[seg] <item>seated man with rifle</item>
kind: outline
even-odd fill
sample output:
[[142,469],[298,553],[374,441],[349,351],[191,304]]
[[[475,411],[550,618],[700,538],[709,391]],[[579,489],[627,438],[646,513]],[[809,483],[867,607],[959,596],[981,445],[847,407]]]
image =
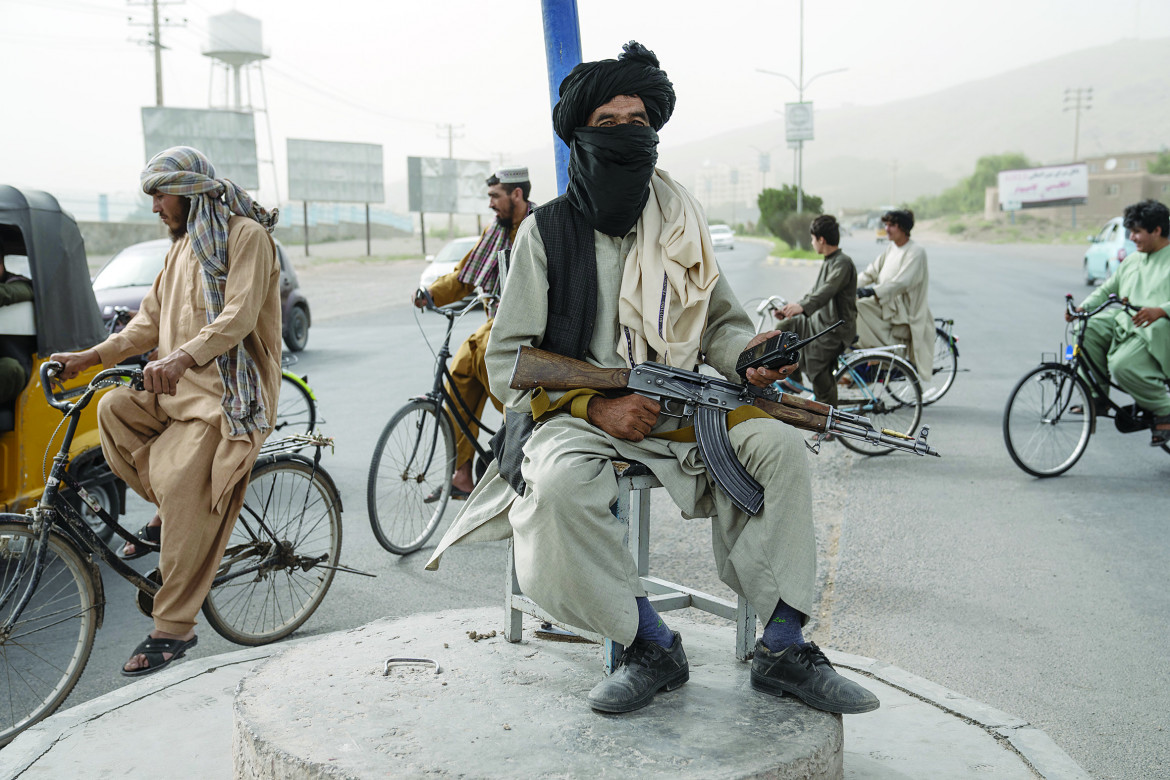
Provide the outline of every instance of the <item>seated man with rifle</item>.
[[[702,208],[692,195],[656,166],[658,133],[675,108],[675,90],[652,52],[631,41],[619,59],[582,63],[562,82],[553,119],[555,131],[570,147],[568,192],[526,218],[515,240],[508,279],[486,355],[490,384],[507,408],[502,448],[427,566],[435,569],[444,550],[453,543],[514,537],[516,572],[522,591],[559,620],[605,635],[626,646],[619,668],[590,691],[588,705],[601,712],[627,712],[647,705],[659,689],[675,690],[690,678],[681,635],[668,629],[649,602],[624,541],[624,528],[610,511],[618,495],[611,459],[636,460],[649,467],[687,517],[712,517],[712,541],[721,579],[768,619],[763,638],[757,643],[751,673],[753,687],[774,695],[792,694],[819,709],[840,713],[867,712],[880,705],[873,693],[838,675],[815,644],[805,642],[800,629],[814,609],[816,553],[805,446],[798,432],[750,404],[739,407],[719,429],[734,457],[733,475],[749,477],[759,489],[758,504],[744,508],[716,483],[698,444],[685,404],[672,407],[641,393],[591,391],[584,375],[571,392],[509,388],[519,347],[536,347],[601,368],[634,373],[649,359],[687,374],[701,361],[733,379],[741,351],[779,333],[753,335],[752,324],[717,267]],[[792,372],[791,366],[743,368],[749,383],[763,388]]]

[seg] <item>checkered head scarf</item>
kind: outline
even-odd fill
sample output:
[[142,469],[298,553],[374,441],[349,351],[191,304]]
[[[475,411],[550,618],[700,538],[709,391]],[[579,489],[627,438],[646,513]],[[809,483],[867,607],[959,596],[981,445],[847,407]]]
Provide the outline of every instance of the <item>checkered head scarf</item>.
[[[154,155],[140,175],[141,188],[148,196],[158,192],[190,198],[191,206],[187,226],[193,252],[201,265],[208,324],[213,322],[223,311],[228,270],[228,220],[233,214],[257,220],[269,233],[276,226],[279,212],[276,208],[269,212],[252,200],[248,193],[228,179],[216,178],[214,167],[202,153],[190,147],[177,146]],[[269,429],[256,365],[241,342],[215,359],[225,388],[223,406],[233,436]]]

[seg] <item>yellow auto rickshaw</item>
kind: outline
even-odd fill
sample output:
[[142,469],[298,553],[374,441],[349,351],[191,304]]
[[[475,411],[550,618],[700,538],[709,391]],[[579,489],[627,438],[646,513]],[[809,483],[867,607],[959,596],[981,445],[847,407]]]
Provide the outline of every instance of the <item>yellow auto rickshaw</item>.
[[[0,339],[14,340],[32,353],[31,379],[17,400],[0,405],[0,511],[21,513],[37,501],[45,486],[45,453],[62,420],[61,413],[47,404],[40,386],[39,367],[53,352],[84,350],[102,341],[107,335],[92,289],[83,240],[73,217],[62,210],[57,200],[48,193],[0,185],[0,247],[7,270],[32,279],[34,301],[0,307]],[[84,487],[114,518],[123,512],[126,486],[112,474],[102,455],[96,421],[96,403],[91,403],[82,415],[70,454],[70,471]],[[75,503],[103,540],[109,537],[110,531],[83,502]],[[65,385],[78,396],[101,366],[95,367]]]

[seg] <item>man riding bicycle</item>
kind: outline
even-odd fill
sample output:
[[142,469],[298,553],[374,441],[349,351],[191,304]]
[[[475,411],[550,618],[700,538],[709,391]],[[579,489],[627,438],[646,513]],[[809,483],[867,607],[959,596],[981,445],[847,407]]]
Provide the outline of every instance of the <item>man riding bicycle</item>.
[[[531,187],[527,167],[502,168],[487,179],[489,203],[497,218],[484,232],[477,244],[450,273],[438,278],[428,290],[435,305],[442,306],[461,299],[479,287],[488,295],[499,296],[503,283],[497,263],[497,251],[510,249],[520,224],[535,205],[528,199]],[[484,355],[495,314],[493,303],[488,312],[488,320],[458,348],[451,363],[452,385],[447,391],[461,396],[478,418],[489,396],[497,410],[502,411],[502,405],[489,391]],[[452,479],[452,498],[465,499],[474,486],[471,470],[473,446],[453,419],[456,448],[456,469]],[[412,295],[414,305],[421,308],[426,303],[421,289]],[[432,502],[439,498],[441,488],[426,499]],[[474,422],[464,418],[473,434],[477,432]],[[464,417],[462,410],[456,408],[448,412]]]
[[[1082,302],[1076,311],[1096,308],[1112,294],[1142,308],[1131,316],[1124,310],[1104,312],[1087,320],[1084,349],[1090,365],[1105,388],[1111,374],[1120,388],[1133,397],[1138,406],[1153,415],[1151,446],[1160,446],[1170,441],[1170,401],[1165,384],[1170,374],[1170,237],[1170,208],[1155,200],[1145,200],[1125,208],[1123,224],[1139,251],[1127,257],[1116,272]],[[1104,399],[1094,398],[1098,410],[1102,411]],[[1066,322],[1073,318],[1066,313]]]
[[859,347],[870,348],[897,343],[907,344],[909,348],[908,358],[923,379],[932,377],[935,333],[933,319],[928,304],[929,277],[926,251],[909,237],[915,221],[911,210],[891,210],[881,216],[890,242],[880,256],[857,277],[857,309],[856,328]]

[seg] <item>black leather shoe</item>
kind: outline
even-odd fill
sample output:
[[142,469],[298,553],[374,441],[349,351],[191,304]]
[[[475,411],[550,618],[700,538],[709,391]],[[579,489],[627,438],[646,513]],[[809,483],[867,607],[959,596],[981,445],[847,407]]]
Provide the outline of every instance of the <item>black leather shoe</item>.
[[636,638],[622,655],[619,668],[595,686],[588,695],[588,704],[595,710],[610,713],[626,713],[647,705],[659,689],[674,690],[689,680],[689,666],[678,632],[673,632],[673,646],[668,650],[651,641]]
[[827,712],[842,714],[858,714],[878,709],[880,702],[872,692],[838,674],[824,654],[814,643],[794,644],[779,653],[772,652],[759,639],[755,647],[751,673],[751,685],[757,690],[777,696],[788,694],[795,696],[811,706]]

